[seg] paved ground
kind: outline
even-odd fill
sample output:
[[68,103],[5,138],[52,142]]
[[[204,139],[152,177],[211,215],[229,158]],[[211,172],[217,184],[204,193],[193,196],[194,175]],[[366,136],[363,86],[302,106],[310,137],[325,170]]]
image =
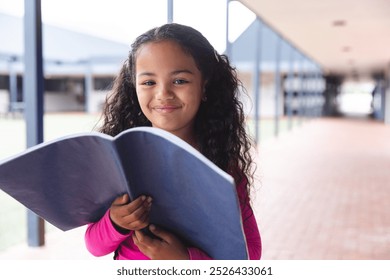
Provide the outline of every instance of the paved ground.
[[[282,134],[278,139],[264,141],[259,148],[258,161],[258,183],[254,206],[263,240],[263,259],[385,259],[390,260],[390,126],[365,120],[331,119],[320,119],[307,122],[289,133]],[[28,248],[23,243],[0,253],[0,259],[88,259],[93,258],[86,252],[83,241],[84,227],[64,233],[52,229],[47,235],[46,246],[42,248]]]
[[379,123],[361,120],[320,119],[312,121],[274,141],[269,141],[259,148],[259,164],[261,184],[257,207],[264,246],[263,257],[269,259],[390,259],[390,127]]

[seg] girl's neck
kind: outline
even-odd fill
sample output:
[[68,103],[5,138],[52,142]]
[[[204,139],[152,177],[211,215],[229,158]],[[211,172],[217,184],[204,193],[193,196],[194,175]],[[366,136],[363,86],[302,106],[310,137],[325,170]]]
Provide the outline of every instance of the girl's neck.
[[183,140],[189,144],[197,150],[200,151],[200,146],[198,141],[197,138],[194,133],[184,133],[186,134],[180,133],[172,133]]
[[199,151],[200,151],[200,145],[198,141],[196,139],[196,138],[190,141],[188,141],[184,140],[194,148]]

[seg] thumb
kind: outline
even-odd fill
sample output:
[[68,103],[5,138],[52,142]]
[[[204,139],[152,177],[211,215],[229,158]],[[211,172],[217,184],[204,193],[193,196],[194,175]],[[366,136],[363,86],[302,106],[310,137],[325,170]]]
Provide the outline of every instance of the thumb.
[[129,198],[128,194],[124,194],[124,195],[117,197],[112,204],[115,205],[122,205],[127,203],[129,199]]
[[168,232],[152,224],[152,225],[149,226],[150,231],[156,236],[163,240],[164,241],[168,243],[171,243],[172,241],[172,235]]

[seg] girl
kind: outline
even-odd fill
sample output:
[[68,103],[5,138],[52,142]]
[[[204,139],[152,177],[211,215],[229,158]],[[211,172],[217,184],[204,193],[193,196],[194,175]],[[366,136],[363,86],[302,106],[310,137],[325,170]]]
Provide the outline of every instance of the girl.
[[[181,138],[197,149],[222,169],[232,175],[236,182],[247,244],[250,259],[261,259],[261,242],[259,232],[249,199],[249,186],[251,182],[253,161],[250,155],[250,141],[245,131],[243,109],[238,97],[240,84],[235,71],[229,64],[228,58],[224,55],[219,55],[201,33],[190,27],[177,24],[167,24],[151,30],[138,37],[133,44],[128,57],[114,83],[112,92],[108,98],[104,111],[104,120],[101,132],[114,136],[129,128],[141,126],[151,126],[161,128]],[[153,203],[151,197],[141,196],[130,202],[127,194],[115,199],[110,208],[98,222],[88,225],[85,238],[87,248],[94,256],[101,256],[115,251],[114,259],[211,259],[206,253],[197,248],[189,247],[173,234],[153,225],[149,225],[148,216]],[[154,239],[144,234],[140,230],[148,226],[150,231],[159,238]]]

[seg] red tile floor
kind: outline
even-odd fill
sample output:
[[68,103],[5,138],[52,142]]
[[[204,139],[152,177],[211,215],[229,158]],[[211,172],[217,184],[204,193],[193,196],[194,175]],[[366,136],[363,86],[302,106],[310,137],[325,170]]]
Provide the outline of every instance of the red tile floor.
[[276,139],[261,144],[258,150],[258,172],[259,181],[255,207],[263,242],[263,259],[299,259],[303,260],[316,259],[350,259],[354,260],[363,259],[390,259],[390,126],[367,120],[323,118],[309,121]]

